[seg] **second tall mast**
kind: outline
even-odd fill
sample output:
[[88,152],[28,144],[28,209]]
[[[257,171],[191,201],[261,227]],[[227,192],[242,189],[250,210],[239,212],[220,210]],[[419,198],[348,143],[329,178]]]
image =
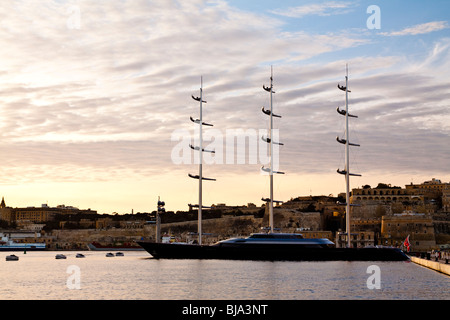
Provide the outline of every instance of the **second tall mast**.
[[270,125],[269,138],[261,138],[269,144],[270,167],[266,168],[262,167],[262,170],[269,173],[270,179],[270,198],[263,198],[262,200],[266,202],[269,207],[269,220],[270,232],[273,233],[274,231],[273,206],[273,202],[282,202],[274,200],[273,195],[273,174],[284,174],[284,172],[279,171],[275,171],[273,165],[273,144],[282,145],[282,143],[273,141],[274,134],[273,133],[273,117],[281,118],[281,116],[273,114],[273,94],[275,93],[273,90],[273,70],[271,66],[270,88],[263,85],[264,90],[270,93],[270,110],[265,110],[263,106],[262,111],[263,113],[270,116]]

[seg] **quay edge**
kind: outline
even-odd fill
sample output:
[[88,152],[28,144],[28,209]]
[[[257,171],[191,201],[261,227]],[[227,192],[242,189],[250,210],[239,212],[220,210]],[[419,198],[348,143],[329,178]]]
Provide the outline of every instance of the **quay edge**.
[[423,266],[436,271],[448,275],[446,276],[450,276],[450,264],[444,264],[442,263],[429,260],[416,257],[410,257],[410,260],[415,263],[419,265]]

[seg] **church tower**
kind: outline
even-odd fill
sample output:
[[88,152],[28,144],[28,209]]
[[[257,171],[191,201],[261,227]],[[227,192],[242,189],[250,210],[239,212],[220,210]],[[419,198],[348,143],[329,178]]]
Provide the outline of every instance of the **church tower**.
[[5,203],[4,197],[2,197],[2,200],[0,204],[0,220],[3,220],[9,222],[7,223],[11,223],[13,221],[14,215],[14,209],[10,208],[7,207]]

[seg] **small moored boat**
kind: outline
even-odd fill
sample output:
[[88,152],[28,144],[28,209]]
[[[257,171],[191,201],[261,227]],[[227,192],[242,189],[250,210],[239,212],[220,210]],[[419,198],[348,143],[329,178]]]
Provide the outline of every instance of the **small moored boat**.
[[106,257],[114,257],[114,254],[110,252],[106,254]]
[[6,261],[18,261],[19,259],[19,257],[13,254],[11,255],[6,256]]
[[66,259],[66,256],[63,254],[57,254],[55,257],[55,259]]

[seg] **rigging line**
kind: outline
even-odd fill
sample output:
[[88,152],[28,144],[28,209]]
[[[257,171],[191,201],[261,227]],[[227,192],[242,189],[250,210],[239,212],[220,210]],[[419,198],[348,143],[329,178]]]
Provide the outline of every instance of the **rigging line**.
[[360,167],[359,162],[360,150],[356,150],[360,148],[361,147],[356,147],[355,149],[354,147],[351,153],[352,159],[353,164],[351,165],[356,168],[355,172],[362,174],[363,174],[363,172]]
[[[350,149],[351,153],[352,162],[352,166],[356,168],[355,172],[360,173],[364,172],[359,169],[361,169],[359,165],[360,153],[360,148],[364,146],[362,144],[361,147],[355,147]],[[352,121],[352,126],[350,130],[351,142],[356,144],[360,144],[360,141],[358,131],[359,133],[358,128],[359,122],[357,121]]]
[[[345,149],[342,144],[338,144],[339,152],[339,163],[341,167],[345,167]],[[338,136],[341,138],[345,138],[345,120],[340,122],[341,126],[341,131],[340,129],[341,134]]]
[[[198,184],[196,180],[188,178],[191,183],[192,183],[192,187],[188,189],[190,190],[189,194],[189,198],[190,204],[197,204],[198,200],[198,195],[197,184]],[[188,172],[195,172],[197,169],[198,171],[198,165],[192,165],[192,170],[188,170]]]

